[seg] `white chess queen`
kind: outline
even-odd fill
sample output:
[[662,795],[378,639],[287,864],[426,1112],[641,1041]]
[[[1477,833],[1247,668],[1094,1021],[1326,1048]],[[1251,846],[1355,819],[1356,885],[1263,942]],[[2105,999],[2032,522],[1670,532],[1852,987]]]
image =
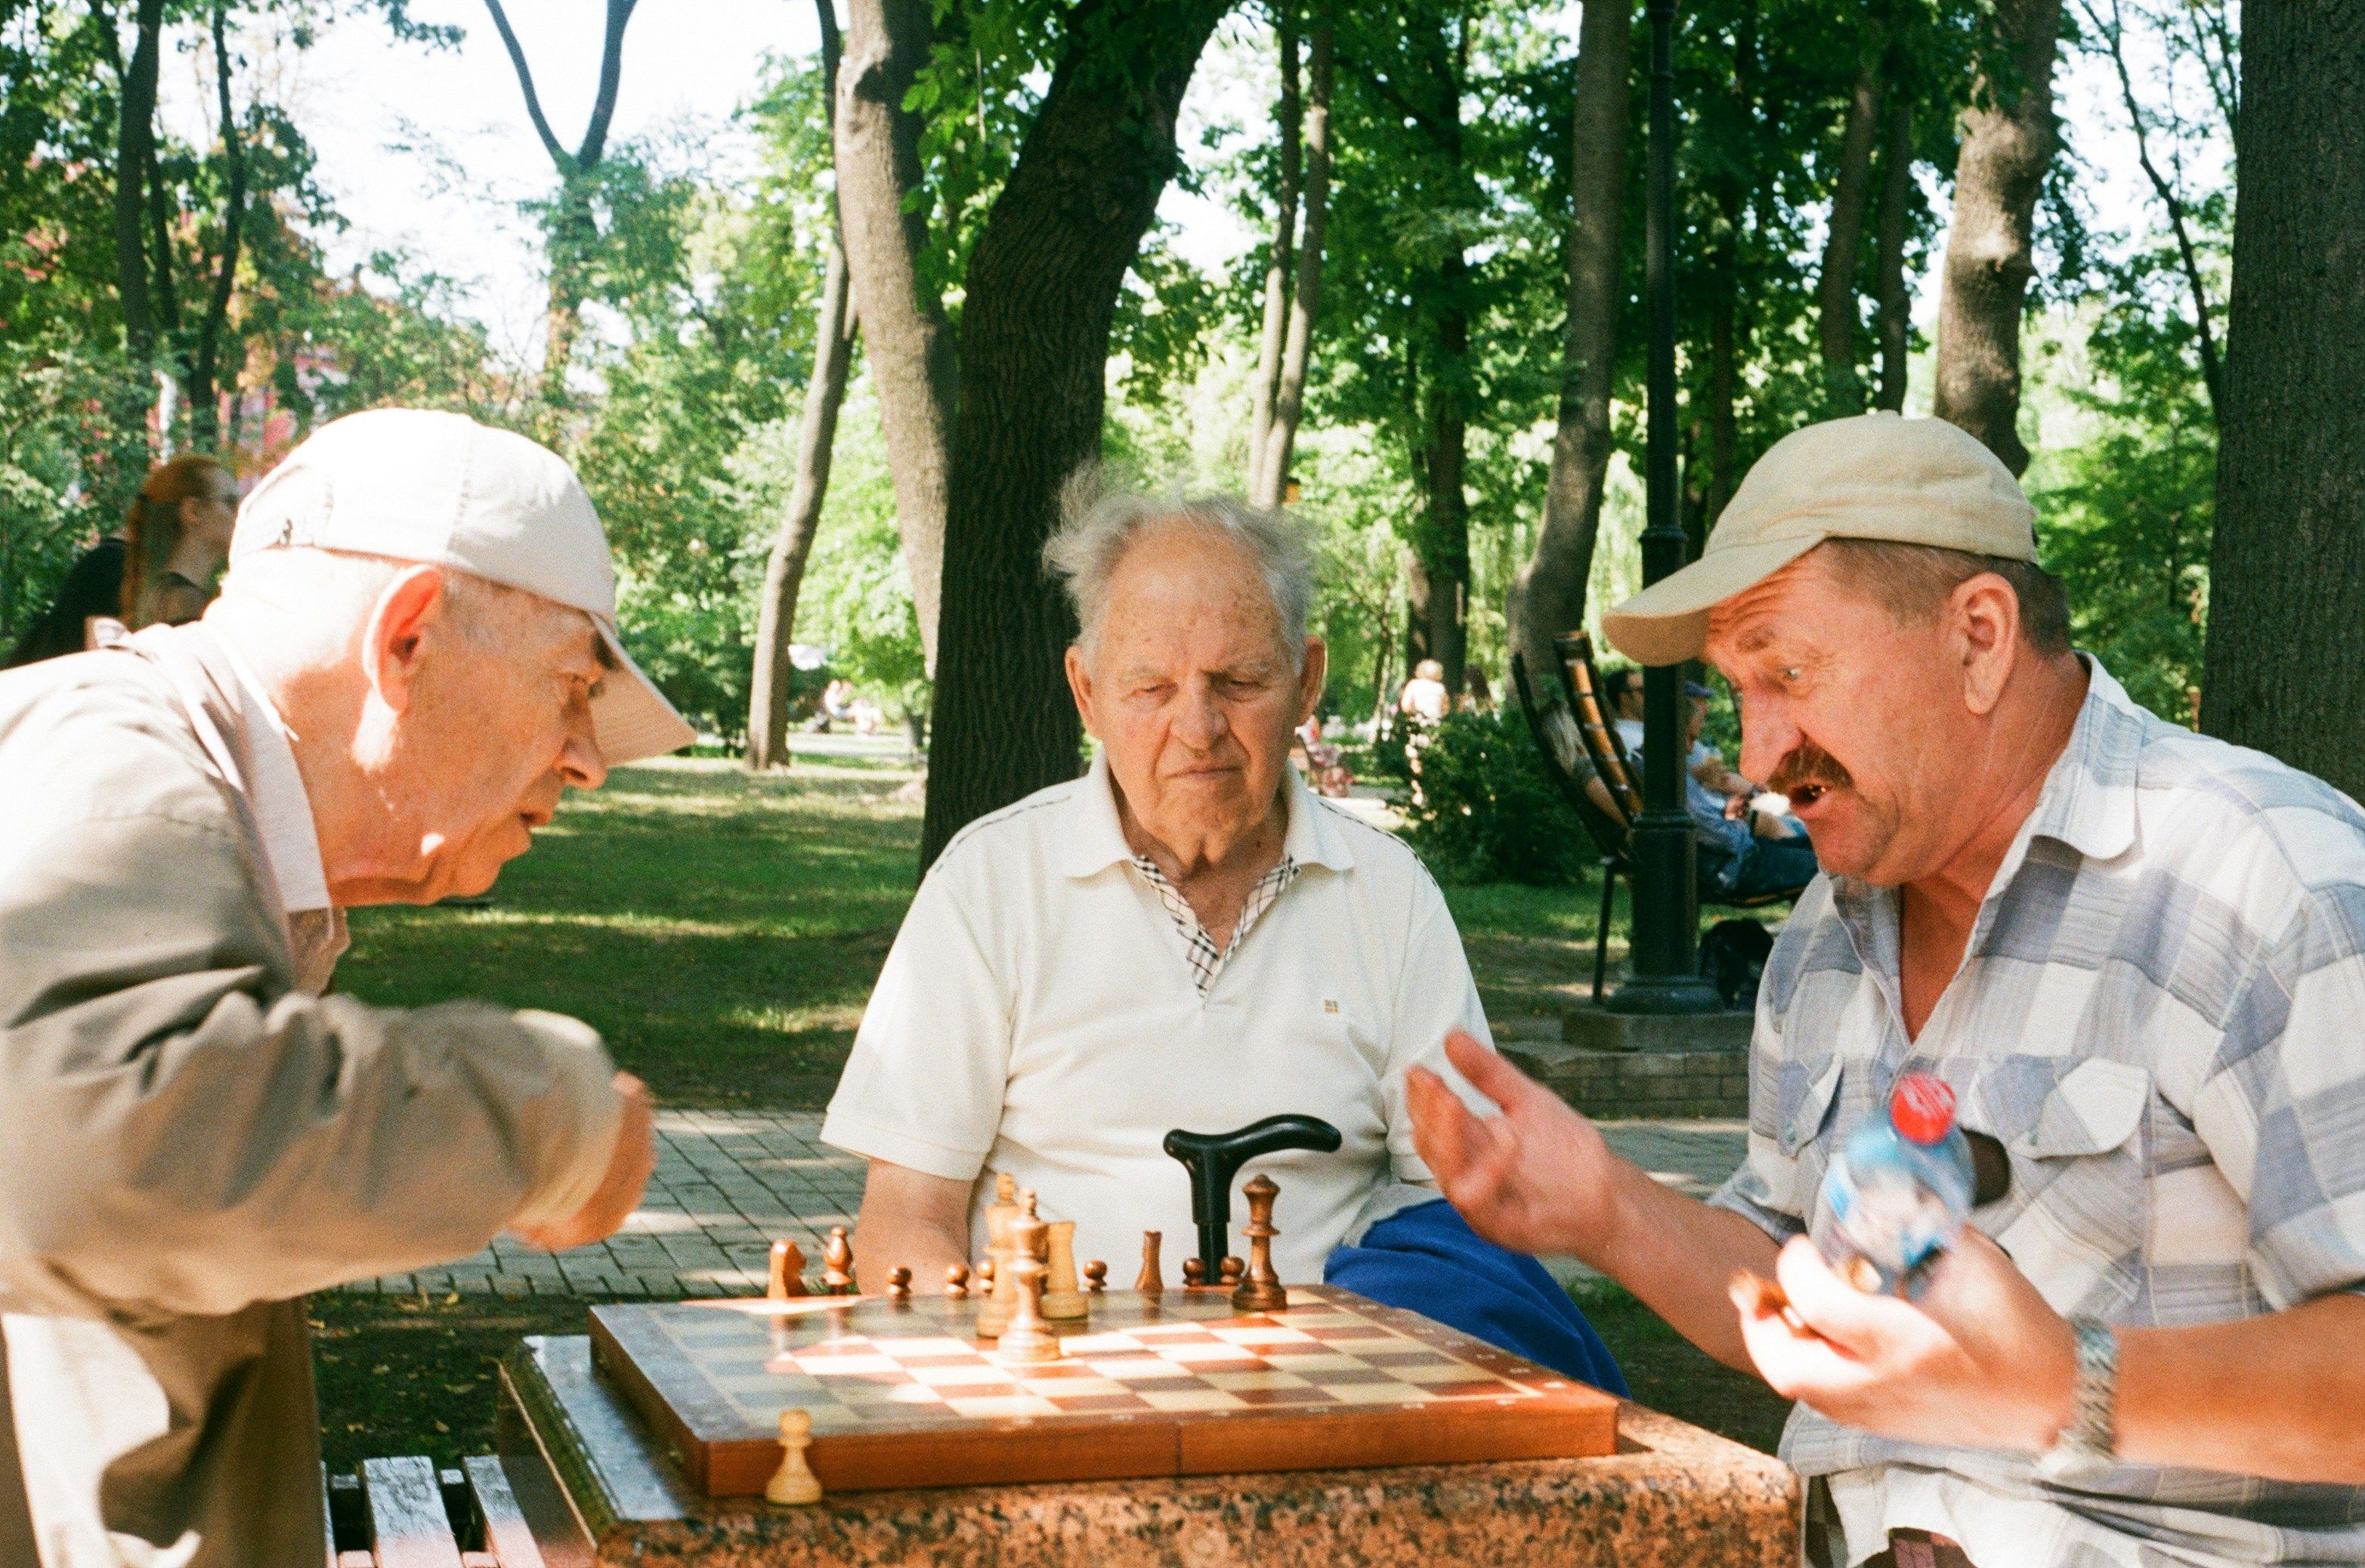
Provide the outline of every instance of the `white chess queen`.
[[1445,1072],[1440,1044],[1450,1029],[1488,1034],[1453,921],[1437,887],[1405,846],[1311,793],[1287,761],[1293,731],[1314,713],[1327,670],[1324,642],[1307,632],[1314,558],[1294,521],[1225,500],[1161,501],[1077,485],[1044,558],[1070,588],[1082,632],[1066,662],[1075,702],[1102,751],[1087,773],[974,823],[952,841],[926,876],[885,965],[821,1136],[871,1162],[855,1243],[858,1271],[908,1266],[924,1287],[982,1251],[987,1170],[1007,1170],[1037,1193],[1045,1217],[1075,1221],[1078,1256],[1114,1260],[1127,1278],[1144,1230],[1162,1230],[1178,1258],[1192,1233],[1186,1175],[1160,1148],[1168,1130],[1224,1131],[1280,1112],[1322,1116],[1344,1135],[1337,1153],[1292,1151],[1256,1161],[1283,1185],[1275,1260],[1284,1280],[1317,1281],[1329,1250],[1407,1204],[1435,1197],[1403,1111],[1404,1068],[1416,1061]]

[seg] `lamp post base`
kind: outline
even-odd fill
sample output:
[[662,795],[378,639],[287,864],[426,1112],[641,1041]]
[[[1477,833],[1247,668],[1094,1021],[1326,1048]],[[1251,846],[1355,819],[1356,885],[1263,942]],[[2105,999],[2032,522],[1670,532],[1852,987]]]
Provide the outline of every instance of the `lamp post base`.
[[1639,976],[1630,979],[1606,996],[1601,1005],[1603,1012],[1632,1015],[1695,1014],[1724,1011],[1723,999],[1714,987],[1698,976]]
[[1629,978],[1602,1002],[1604,1012],[1631,1014],[1704,1014],[1723,1010],[1721,995],[1697,972],[1697,909],[1694,902],[1695,841],[1691,823],[1679,806],[1646,806],[1631,837],[1633,913]]

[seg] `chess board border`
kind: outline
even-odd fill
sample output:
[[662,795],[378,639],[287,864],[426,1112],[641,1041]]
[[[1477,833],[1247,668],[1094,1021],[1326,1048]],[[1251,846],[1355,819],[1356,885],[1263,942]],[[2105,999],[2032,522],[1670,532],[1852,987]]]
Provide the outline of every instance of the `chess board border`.
[[[1261,1407],[1220,1412],[1085,1413],[902,1422],[871,1429],[817,1432],[808,1459],[826,1488],[843,1491],[1600,1456],[1617,1451],[1617,1400],[1420,1316],[1331,1286],[1292,1286],[1293,1305],[1339,1308],[1479,1367],[1532,1394],[1508,1402]],[[598,1305],[589,1311],[592,1359],[667,1446],[692,1485],[711,1498],[759,1495],[780,1460],[776,1436],[757,1433],[657,1323],[658,1314],[731,1309],[728,1302]],[[1159,1305],[1179,1323],[1218,1323],[1233,1316],[1225,1291],[1169,1292]],[[865,1316],[907,1309],[869,1302],[848,1311]],[[1132,1292],[1100,1297],[1108,1306],[1140,1307]],[[818,1326],[830,1313],[795,1321]]]

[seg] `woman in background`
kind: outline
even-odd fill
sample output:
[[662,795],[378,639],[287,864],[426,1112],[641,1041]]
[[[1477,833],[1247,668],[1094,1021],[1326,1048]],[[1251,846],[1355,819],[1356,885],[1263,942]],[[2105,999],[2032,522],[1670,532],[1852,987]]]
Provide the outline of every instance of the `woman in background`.
[[104,538],[74,563],[49,610],[32,623],[6,663],[10,667],[83,650],[91,644],[93,621],[110,619],[134,631],[150,624],[178,624],[197,619],[213,596],[213,580],[226,558],[238,498],[232,476],[211,457],[186,454],[151,470],[129,510],[121,534]]

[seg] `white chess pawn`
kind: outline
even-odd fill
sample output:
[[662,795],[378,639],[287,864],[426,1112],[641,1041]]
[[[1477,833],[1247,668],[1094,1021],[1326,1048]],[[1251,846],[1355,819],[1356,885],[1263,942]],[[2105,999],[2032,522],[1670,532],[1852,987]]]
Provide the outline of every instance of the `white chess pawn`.
[[765,1495],[770,1503],[785,1506],[807,1506],[821,1502],[824,1489],[808,1463],[807,1451],[811,1446],[813,1419],[810,1411],[799,1406],[782,1410],[779,1420],[779,1439],[784,1451],[781,1465],[767,1485]]

